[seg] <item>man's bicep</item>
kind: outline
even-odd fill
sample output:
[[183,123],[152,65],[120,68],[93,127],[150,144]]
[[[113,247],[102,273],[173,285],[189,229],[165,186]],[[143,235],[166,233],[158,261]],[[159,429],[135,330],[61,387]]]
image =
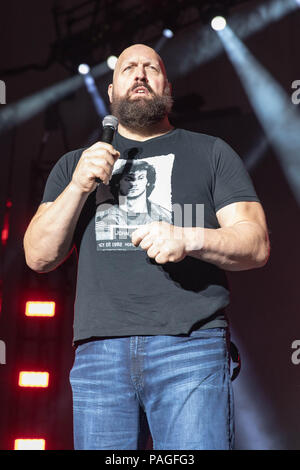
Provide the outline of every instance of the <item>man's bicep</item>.
[[261,228],[267,232],[267,226],[265,214],[262,206],[259,202],[253,201],[243,201],[239,202],[235,202],[231,204],[227,205],[219,210],[216,214],[220,227],[227,227],[232,226],[237,223],[244,222],[249,222],[258,224]]

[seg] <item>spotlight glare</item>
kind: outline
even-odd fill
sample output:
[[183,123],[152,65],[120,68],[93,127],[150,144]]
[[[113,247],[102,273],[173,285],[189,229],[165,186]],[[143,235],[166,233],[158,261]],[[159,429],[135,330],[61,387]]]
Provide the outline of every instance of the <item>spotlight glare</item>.
[[112,70],[114,70],[116,65],[117,60],[118,60],[116,56],[109,56],[107,60],[107,63],[108,67]]
[[211,21],[211,26],[215,31],[219,31],[223,30],[226,26],[226,19],[222,16],[215,16]]
[[83,75],[85,75],[89,73],[90,71],[90,67],[86,64],[80,64],[78,67],[78,72]]
[[173,37],[174,35],[173,31],[167,28],[163,30],[163,36],[169,39]]

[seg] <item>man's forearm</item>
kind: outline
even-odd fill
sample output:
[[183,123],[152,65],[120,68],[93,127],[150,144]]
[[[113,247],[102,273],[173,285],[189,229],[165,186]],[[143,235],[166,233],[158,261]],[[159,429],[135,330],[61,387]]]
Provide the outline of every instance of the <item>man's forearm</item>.
[[240,222],[232,226],[215,229],[191,228],[184,228],[184,235],[186,242],[186,251],[188,255],[216,265],[225,270],[233,271],[246,270],[261,267],[266,264],[269,254],[269,243],[268,236],[260,226],[251,222]]
[[80,192],[76,186],[70,183],[57,199],[34,217],[29,225],[24,237],[24,246],[26,261],[29,267],[38,272],[46,272],[55,269],[65,258],[70,250],[74,232],[80,213],[88,195]]

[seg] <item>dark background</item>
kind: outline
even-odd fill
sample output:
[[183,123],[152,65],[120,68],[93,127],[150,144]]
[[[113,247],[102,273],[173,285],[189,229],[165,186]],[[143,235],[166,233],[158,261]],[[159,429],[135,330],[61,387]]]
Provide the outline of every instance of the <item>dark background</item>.
[[[299,298],[299,208],[274,152],[267,142],[241,84],[225,52],[199,65],[182,70],[181,63],[188,64],[188,58],[182,55],[194,30],[204,27],[197,21],[178,30],[177,36],[165,45],[160,54],[170,66],[176,108],[171,120],[175,125],[221,137],[239,153],[247,166],[266,213],[271,243],[271,258],[263,269],[228,274],[232,290],[232,302],[228,312],[232,329],[232,338],[241,353],[242,365],[240,374],[234,382],[236,409],[236,449],[300,449],[300,366],[292,362],[292,341],[300,339]],[[0,449],[12,449],[15,437],[45,437],[47,449],[72,449],[71,393],[68,376],[73,361],[72,334],[74,287],[76,275],[76,259],[74,254],[55,272],[42,275],[34,274],[25,264],[22,242],[26,228],[40,202],[46,178],[53,165],[66,151],[82,147],[93,137],[97,140],[101,125],[90,97],[83,86],[50,109],[45,110],[24,123],[0,135],[0,228],[9,216],[9,239],[1,248],[1,288],[0,339],[6,343],[6,364],[0,364]],[[75,72],[56,60],[47,66],[50,51],[57,38],[52,12],[53,4],[68,8],[81,2],[73,1],[9,0],[1,9],[0,26],[0,78],[6,83],[6,103],[1,108],[72,76]],[[292,82],[300,78],[299,52],[300,10],[286,16],[243,40],[251,52],[282,86],[288,96],[292,95]],[[27,319],[24,314],[25,301],[36,298],[57,300],[57,315],[51,319]],[[48,389],[35,390],[17,387],[19,370],[49,370],[50,382]],[[118,54],[123,47],[137,41],[133,31],[126,36],[115,33],[112,44],[103,44],[95,55],[95,62],[110,54]],[[241,15],[241,22],[246,22],[252,9],[266,2],[246,1],[230,10]],[[98,88],[107,104],[106,90],[113,73],[108,73],[96,80]],[[138,40],[152,46],[160,35],[156,29],[148,38],[140,33]],[[105,2],[109,6],[107,20],[116,21],[112,2]],[[40,64],[45,68],[22,70],[28,64]],[[125,10],[135,4],[144,2],[124,1],[122,5]],[[159,2],[147,2],[151,10],[159,8]],[[183,47],[174,47],[175,38]],[[12,201],[12,206],[8,209],[5,204]]]

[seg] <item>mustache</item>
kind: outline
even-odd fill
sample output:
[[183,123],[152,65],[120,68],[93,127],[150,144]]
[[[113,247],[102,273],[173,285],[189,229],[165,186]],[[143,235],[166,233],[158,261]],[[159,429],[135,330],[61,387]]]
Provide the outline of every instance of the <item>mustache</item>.
[[128,94],[135,90],[137,88],[142,86],[143,87],[147,89],[150,93],[154,94],[154,93],[151,87],[147,83],[143,82],[139,82],[138,84],[138,82],[134,84],[128,92]]

